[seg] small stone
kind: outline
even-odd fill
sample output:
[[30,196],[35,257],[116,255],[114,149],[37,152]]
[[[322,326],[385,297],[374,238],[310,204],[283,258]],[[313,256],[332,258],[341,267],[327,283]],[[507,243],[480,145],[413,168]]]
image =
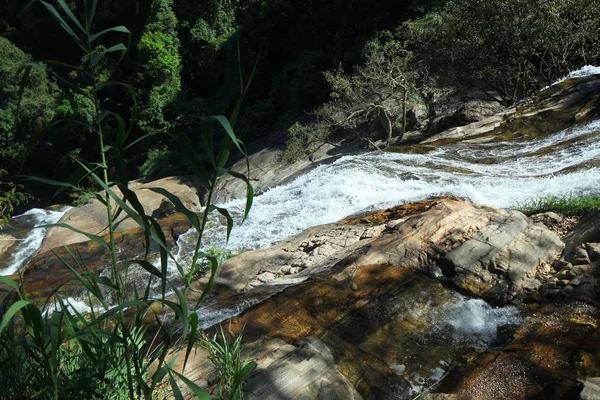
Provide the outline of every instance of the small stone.
[[559,289],[548,289],[543,292],[544,296],[549,297],[556,297],[562,294],[562,291]]
[[542,285],[540,281],[536,279],[526,279],[523,283],[523,289],[527,291],[538,291],[541,286]]
[[544,290],[549,290],[556,289],[557,287],[557,281],[551,281],[553,282],[548,281],[544,286]]
[[557,274],[557,278],[562,280],[567,279],[569,280],[575,277],[576,275],[573,271],[572,269],[565,269],[563,270]]
[[590,260],[589,259],[588,253],[584,246],[583,245],[576,248],[573,254],[573,265],[576,265],[589,264]]
[[561,259],[554,262],[554,267],[557,271],[561,271],[564,269],[571,268],[572,266],[573,265],[569,262]]
[[593,277],[588,274],[584,274],[584,275],[577,276],[577,277],[572,280],[571,279],[570,285],[575,286],[580,286],[586,284],[591,284],[595,283]]
[[403,218],[394,220],[389,221],[386,225],[386,228],[390,229],[394,229],[397,227],[406,220],[406,218]]
[[592,261],[596,261],[596,260],[600,259],[600,243],[587,243],[586,246],[589,257]]
[[276,275],[273,273],[268,271],[261,274],[256,277],[260,282],[265,283],[272,281],[275,279],[276,279]]
[[285,265],[280,269],[280,273],[282,273],[284,275],[289,275],[291,272],[291,268],[293,268],[289,265]]
[[563,293],[568,294],[572,293],[574,291],[574,287],[569,285],[567,286],[562,289]]
[[593,378],[587,378],[583,385],[583,389],[580,394],[580,400],[594,400],[600,398],[600,377],[595,377]]
[[483,282],[490,282],[492,280],[492,276],[488,274],[486,274],[481,277],[481,278]]
[[557,287],[562,288],[568,285],[570,281],[568,280],[561,280],[557,282]]
[[592,266],[588,264],[583,264],[585,265],[577,265],[572,268],[572,270],[576,275],[580,275],[583,273],[591,272],[592,270]]

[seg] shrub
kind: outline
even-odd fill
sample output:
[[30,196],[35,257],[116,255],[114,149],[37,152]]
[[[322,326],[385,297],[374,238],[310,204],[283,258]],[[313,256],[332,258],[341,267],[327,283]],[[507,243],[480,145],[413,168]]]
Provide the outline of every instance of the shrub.
[[183,175],[189,172],[186,167],[179,152],[171,150],[164,146],[164,147],[149,150],[146,161],[141,166],[139,169],[141,178],[147,181],[175,175]]
[[448,80],[485,89],[490,95],[507,104],[511,104],[563,76],[569,71],[600,60],[600,3],[596,1],[580,0],[456,0],[449,3],[441,14],[441,21],[436,15],[407,26],[419,48],[419,56],[425,58],[433,65],[436,72]]

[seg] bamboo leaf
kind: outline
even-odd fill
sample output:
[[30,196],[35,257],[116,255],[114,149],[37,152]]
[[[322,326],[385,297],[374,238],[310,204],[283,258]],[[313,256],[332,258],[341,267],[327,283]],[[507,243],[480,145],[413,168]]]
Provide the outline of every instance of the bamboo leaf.
[[0,333],[2,333],[7,325],[15,314],[22,309],[27,306],[33,303],[29,302],[31,301],[22,300],[18,300],[10,307],[4,316],[2,322],[0,326]]
[[247,188],[246,199],[246,205],[244,215],[244,221],[247,217],[253,203],[254,191],[249,179],[244,175],[228,169],[227,173],[239,179],[243,180],[246,184]]
[[121,51],[121,55],[119,59],[119,61],[121,61],[125,55],[127,48],[123,43],[119,43],[119,44],[114,45],[109,48],[104,50],[97,54],[94,54],[91,59],[92,66],[96,66],[100,61],[106,54],[114,52]]
[[226,241],[228,242],[233,226],[233,220],[228,210],[211,204],[207,209],[207,213],[213,210],[219,211],[218,212],[226,218],[227,222],[227,228]]
[[66,3],[62,0],[57,0],[59,4],[63,10],[72,21],[82,32],[82,33],[87,34],[86,30],[85,30]]
[[87,53],[88,49],[85,44],[62,17],[54,7],[50,4],[42,0],[40,1],[44,6],[54,17],[58,21],[61,26],[74,40],[77,44],[83,51]]
[[89,43],[93,42],[98,38],[102,36],[107,33],[112,32],[125,33],[131,36],[131,32],[124,26],[115,26],[117,27],[112,27],[101,31],[94,34],[90,35],[89,39]]
[[148,187],[147,189],[164,196],[176,207],[178,211],[186,215],[188,219],[192,225],[196,230],[200,231],[200,223],[198,215],[187,208],[178,197],[174,195],[165,189],[157,187]]
[[128,262],[128,265],[135,264],[137,264],[145,270],[151,274],[159,278],[163,279],[164,275],[153,265],[149,262],[145,260],[132,260]]
[[183,375],[173,370],[173,374],[174,372],[180,380],[181,379],[192,392],[199,400],[210,400],[211,398],[207,392],[202,388]]

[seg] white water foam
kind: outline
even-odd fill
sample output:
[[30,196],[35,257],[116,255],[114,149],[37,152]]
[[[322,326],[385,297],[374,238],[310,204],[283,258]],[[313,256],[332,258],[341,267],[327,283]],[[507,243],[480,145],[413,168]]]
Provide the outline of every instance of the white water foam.
[[600,67],[588,65],[586,65],[577,70],[571,72],[567,75],[554,83],[553,85],[564,81],[568,79],[580,77],[590,76],[593,75],[600,74]]
[[[254,204],[247,221],[233,229],[228,248],[236,250],[256,249],[269,246],[313,226],[334,222],[358,212],[388,207],[433,196],[448,195],[466,198],[476,204],[486,204],[509,209],[527,200],[554,195],[600,194],[600,142],[597,137],[600,132],[600,119],[570,128],[544,138],[506,143],[472,144],[463,142],[440,147],[428,154],[406,154],[377,152],[345,156],[328,165],[322,165],[291,182],[269,190],[254,199]],[[206,233],[208,246],[225,247],[224,228],[218,227]],[[222,205],[239,218],[244,208],[244,200],[235,200]],[[585,163],[591,163],[592,167],[584,168]]]
[[47,232],[48,228],[35,228],[38,226],[42,226],[57,223],[64,214],[71,207],[67,207],[59,211],[53,211],[35,208],[30,210],[25,213],[13,218],[14,220],[18,220],[27,218],[32,228],[28,235],[23,239],[12,256],[12,260],[6,268],[0,270],[0,276],[10,275],[16,273],[26,260],[36,253],[40,247]]
[[442,326],[447,326],[451,328],[451,333],[455,341],[465,341],[477,347],[484,348],[496,339],[498,328],[508,325],[517,325],[521,323],[522,319],[517,308],[512,306],[494,308],[481,299],[467,299],[460,295],[459,301],[455,303],[450,303],[446,306],[445,317],[442,322]]

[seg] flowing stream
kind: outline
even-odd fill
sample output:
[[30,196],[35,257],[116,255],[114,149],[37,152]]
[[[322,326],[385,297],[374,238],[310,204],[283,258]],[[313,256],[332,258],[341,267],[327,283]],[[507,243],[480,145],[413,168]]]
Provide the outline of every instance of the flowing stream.
[[[409,154],[385,152],[374,152],[345,156],[328,165],[321,165],[291,182],[271,189],[256,198],[248,219],[234,228],[228,246],[231,250],[242,250],[264,248],[313,226],[334,222],[358,212],[389,207],[403,203],[441,195],[465,198],[476,204],[488,204],[503,208],[513,208],[529,200],[550,196],[587,195],[600,194],[600,120],[595,120],[538,139],[482,144],[462,142],[438,147],[428,154]],[[224,229],[218,227],[207,232],[209,245],[220,247],[225,246]],[[239,217],[243,211],[244,200],[236,200],[220,205]]]
[[0,263],[0,276],[10,275],[16,273],[21,266],[33,255],[37,252],[41,245],[47,231],[43,226],[56,223],[70,207],[66,207],[59,211],[54,211],[34,208],[20,215],[13,218],[6,232],[15,233],[15,239],[5,239],[8,240],[17,240],[19,243],[14,251],[4,262]]
[[[225,229],[216,216],[205,233],[205,247],[227,248],[236,251],[265,248],[313,226],[335,222],[352,214],[389,207],[435,196],[457,196],[478,204],[488,204],[503,208],[514,208],[529,201],[550,196],[600,195],[600,119],[580,124],[540,138],[502,142],[478,143],[475,139],[434,147],[426,155],[395,152],[372,152],[343,156],[331,163],[318,166],[292,181],[271,189],[256,197],[249,218],[242,223],[241,218],[245,205],[244,199],[218,205],[229,210],[236,222],[228,244],[225,239]],[[415,307],[419,300],[410,305],[415,318],[433,318],[432,325],[440,329],[432,336],[446,335],[451,342],[467,342],[466,346],[484,349],[492,343],[500,326],[520,324],[519,312],[515,307],[493,308],[482,300],[469,299],[453,291],[453,299],[441,308],[431,310],[426,301],[421,308]],[[40,246],[46,230],[31,227],[58,222],[63,212],[34,209],[14,219],[18,229],[29,229],[5,266],[0,263],[0,275],[13,274]],[[265,293],[224,302],[210,296],[197,311],[202,329],[206,328],[238,314],[275,293]],[[434,364],[423,373],[408,361],[390,367],[403,376],[410,387],[409,394],[413,395],[439,380],[449,369],[450,358],[433,359]],[[182,260],[192,251],[196,235],[191,231],[180,237],[177,258]],[[72,306],[83,311],[89,307],[79,299],[71,299]],[[424,311],[428,315],[416,315]]]

